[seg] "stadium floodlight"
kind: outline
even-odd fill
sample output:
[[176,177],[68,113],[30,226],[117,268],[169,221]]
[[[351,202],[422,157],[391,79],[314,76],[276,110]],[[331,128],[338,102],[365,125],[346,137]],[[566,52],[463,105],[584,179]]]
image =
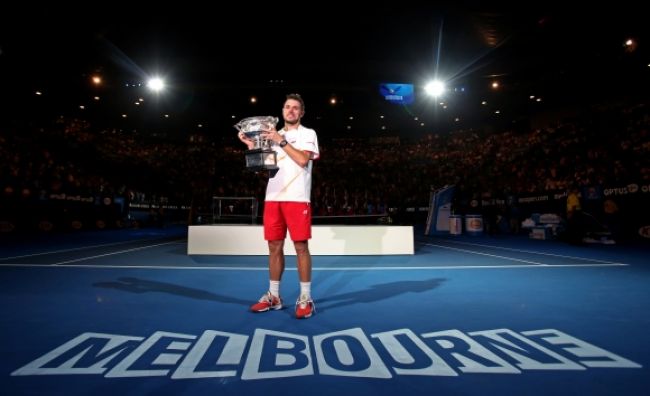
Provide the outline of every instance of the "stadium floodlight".
[[433,97],[437,97],[441,96],[444,92],[445,90],[445,86],[443,82],[438,80],[433,80],[425,85],[424,89],[427,94]]
[[165,86],[165,85],[164,81],[160,78],[156,77],[153,78],[152,78],[148,81],[147,86],[148,88],[155,92],[159,92],[163,90]]

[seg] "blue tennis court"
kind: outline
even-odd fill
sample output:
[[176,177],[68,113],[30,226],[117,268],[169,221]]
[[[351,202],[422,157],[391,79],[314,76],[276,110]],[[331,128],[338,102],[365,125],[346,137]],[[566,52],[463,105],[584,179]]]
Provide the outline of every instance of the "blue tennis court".
[[0,385],[4,395],[207,395],[303,394],[446,395],[502,394],[531,395],[566,394],[609,395],[647,395],[650,391],[650,287],[647,245],[581,246],[516,237],[426,237],[417,235],[415,256],[314,256],[313,292],[317,313],[309,320],[295,320],[292,307],[299,290],[294,256],[287,257],[287,270],[280,289],[287,308],[260,314],[249,313],[248,308],[266,290],[268,279],[266,256],[187,256],[187,228],[123,230],[13,238],[2,242],[0,258],[0,300],[3,304]]

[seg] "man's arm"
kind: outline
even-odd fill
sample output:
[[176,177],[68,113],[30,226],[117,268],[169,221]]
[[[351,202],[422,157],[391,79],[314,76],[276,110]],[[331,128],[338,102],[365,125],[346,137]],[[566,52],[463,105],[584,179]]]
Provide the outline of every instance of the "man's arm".
[[[289,157],[301,167],[306,167],[311,159],[311,154],[310,152],[297,149],[287,142],[287,144],[282,147]],[[282,140],[285,141],[287,140]]]
[[275,128],[271,129],[265,130],[262,135],[265,139],[271,140],[280,145],[291,159],[295,162],[302,167],[306,167],[311,159],[311,153],[308,151],[301,150],[294,147],[289,143],[285,140],[283,136],[279,134]]

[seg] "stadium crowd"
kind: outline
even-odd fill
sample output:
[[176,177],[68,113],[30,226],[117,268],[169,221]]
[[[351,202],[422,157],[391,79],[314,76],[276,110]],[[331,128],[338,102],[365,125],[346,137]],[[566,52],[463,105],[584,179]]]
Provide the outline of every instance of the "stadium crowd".
[[[422,133],[417,136],[385,136],[374,138],[333,135],[326,131],[318,131],[321,138],[321,159],[315,165],[312,202],[316,216],[384,214],[390,211],[427,207],[431,189],[452,184],[457,186],[460,206],[470,201],[567,191],[570,187],[595,188],[650,185],[650,114],[647,103],[631,107],[611,106],[594,107],[582,115],[557,121],[544,127],[521,131],[456,130],[448,132]],[[97,129],[87,121],[62,117],[47,125],[15,124],[0,129],[0,180],[1,202],[0,221],[26,228],[45,216],[70,219],[72,203],[88,203],[118,219],[127,216],[131,205],[173,205],[190,210],[189,221],[195,213],[209,212],[214,196],[263,198],[266,174],[248,172],[244,166],[244,149],[233,134],[213,136],[200,132],[177,140],[139,132],[114,129]],[[511,213],[508,208],[502,207],[499,214]],[[649,193],[643,192],[641,201],[647,201]]]

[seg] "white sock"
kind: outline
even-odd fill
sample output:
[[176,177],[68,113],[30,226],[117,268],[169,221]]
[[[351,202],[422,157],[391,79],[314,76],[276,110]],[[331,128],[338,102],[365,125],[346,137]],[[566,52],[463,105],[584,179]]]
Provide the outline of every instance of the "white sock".
[[311,286],[311,282],[300,282],[300,295],[301,297],[304,296],[308,298],[312,297],[311,296],[310,293]]
[[276,281],[270,280],[270,284],[269,289],[270,293],[274,296],[279,297],[279,295],[280,281]]

